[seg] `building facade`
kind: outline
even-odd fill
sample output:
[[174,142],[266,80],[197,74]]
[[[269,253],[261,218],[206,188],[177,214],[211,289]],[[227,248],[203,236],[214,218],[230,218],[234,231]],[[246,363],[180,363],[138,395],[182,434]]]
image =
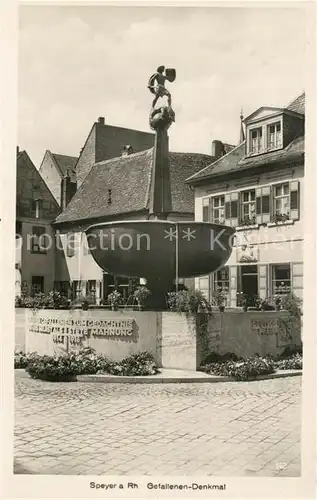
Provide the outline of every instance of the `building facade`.
[[304,183],[304,152],[305,96],[303,93],[285,108],[262,107],[244,119],[245,131],[245,140],[227,154],[188,179],[189,184],[195,188],[195,219],[233,226],[236,230],[232,254],[226,266],[211,275],[197,278],[196,285],[212,302],[214,290],[223,290],[227,298],[227,305],[233,307],[241,305],[242,298],[247,297],[250,304],[258,298],[268,299],[291,292],[302,299],[303,289],[303,223],[304,207],[303,203]]
[[32,295],[39,292],[47,293],[53,289],[55,277],[55,245],[54,230],[51,222],[61,213],[58,204],[31,160],[27,152],[17,150],[16,209],[16,249],[15,272],[15,287],[16,295]]

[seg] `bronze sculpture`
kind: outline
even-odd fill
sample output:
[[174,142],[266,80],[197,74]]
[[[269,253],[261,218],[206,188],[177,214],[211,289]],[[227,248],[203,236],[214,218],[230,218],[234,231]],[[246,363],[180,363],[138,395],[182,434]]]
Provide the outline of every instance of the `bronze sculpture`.
[[[175,114],[171,106],[172,99],[170,92],[166,89],[165,84],[166,80],[170,82],[174,81],[176,77],[176,73],[175,69],[169,68],[165,68],[165,66],[159,66],[156,73],[151,76],[148,83],[148,87],[151,93],[155,95],[153,102],[149,119],[150,126],[153,130],[162,129],[168,129],[175,120]],[[166,96],[168,101],[168,105],[159,108],[155,108],[158,99],[163,97]]]

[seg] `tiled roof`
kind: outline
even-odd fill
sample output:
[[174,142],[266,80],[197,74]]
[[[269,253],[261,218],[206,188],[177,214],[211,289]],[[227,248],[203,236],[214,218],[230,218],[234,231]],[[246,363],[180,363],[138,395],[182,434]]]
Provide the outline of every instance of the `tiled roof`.
[[75,175],[75,166],[77,162],[78,158],[66,155],[64,155],[52,153],[52,155],[57,164],[60,169],[62,175],[65,176],[67,172],[72,176]]
[[[56,223],[72,222],[103,217],[108,217],[127,214],[132,212],[145,211],[149,210],[150,193],[153,153],[152,148],[145,151],[100,162],[95,164],[63,213],[56,219]],[[185,181],[187,177],[200,170],[211,161],[212,157],[208,155],[179,153],[169,153],[170,176],[173,212],[194,213],[194,195]],[[111,203],[108,203],[109,190],[111,190]]]
[[193,180],[193,181],[219,173],[230,171],[237,168],[238,162],[242,159],[245,154],[245,142],[243,142],[228,153],[206,167],[202,170],[187,179],[189,181]]
[[303,93],[286,106],[286,109],[302,114],[305,114],[305,93]]
[[286,162],[295,160],[304,154],[304,137],[299,137],[293,141],[284,149],[249,157],[245,157],[245,142],[242,143],[229,153],[208,166],[197,174],[192,176],[187,179],[190,184],[200,180],[211,176],[229,173],[234,171],[276,163],[280,161],[284,163]]

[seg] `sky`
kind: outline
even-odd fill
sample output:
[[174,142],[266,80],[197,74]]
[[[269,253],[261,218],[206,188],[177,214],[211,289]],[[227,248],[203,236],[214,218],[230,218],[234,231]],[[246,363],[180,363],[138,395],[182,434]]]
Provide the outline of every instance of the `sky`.
[[24,5],[19,7],[19,95],[18,142],[20,149],[26,150],[38,169],[47,148],[54,153],[78,156],[94,122],[103,115],[107,124],[149,131],[148,118],[153,96],[147,88],[148,79],[159,65],[176,68],[176,81],[167,85],[172,95],[176,121],[169,131],[171,151],[210,153],[213,139],[236,145],[239,140],[241,106],[245,117],[263,105],[284,107],[305,89],[306,48],[305,35],[305,10],[300,8],[249,8],[204,8],[77,6],[38,6]]

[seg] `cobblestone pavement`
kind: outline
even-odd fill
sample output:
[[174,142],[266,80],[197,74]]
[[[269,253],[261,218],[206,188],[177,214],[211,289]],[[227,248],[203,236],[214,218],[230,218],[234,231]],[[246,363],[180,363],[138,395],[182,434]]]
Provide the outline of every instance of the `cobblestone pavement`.
[[163,384],[151,385],[76,383],[51,383],[22,378],[16,380],[15,435],[15,473],[26,474],[156,475],[235,476],[300,476],[300,407],[301,377],[294,377],[263,381],[204,384]]

